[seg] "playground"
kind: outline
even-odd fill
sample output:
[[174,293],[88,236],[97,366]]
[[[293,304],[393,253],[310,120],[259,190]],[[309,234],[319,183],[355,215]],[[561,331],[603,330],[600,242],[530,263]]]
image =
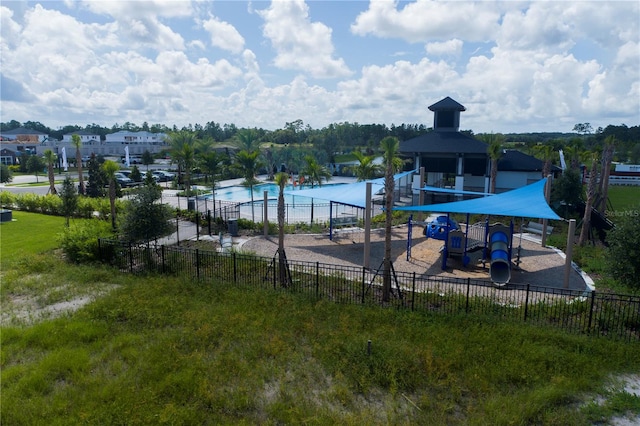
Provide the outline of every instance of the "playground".
[[[392,258],[395,271],[415,272],[417,276],[436,276],[481,279],[489,280],[489,264],[471,261],[465,267],[461,258],[449,258],[446,269],[442,270],[442,241],[426,237],[420,232],[415,232],[411,252],[411,258],[407,261],[407,225],[392,228]],[[362,267],[363,259],[364,231],[352,231],[338,235],[330,241],[326,234],[286,234],[285,245],[288,259],[358,267]],[[555,249],[548,247],[542,247],[533,235],[524,234],[521,244],[521,260],[519,266],[511,267],[511,284],[532,284],[540,286],[562,289],[564,272],[565,258]],[[276,254],[278,243],[277,236],[261,237],[250,238],[240,246],[241,250],[254,253],[260,256],[272,257]],[[371,266],[376,269],[384,256],[384,230],[373,230],[371,234]],[[586,290],[587,286],[583,277],[578,271],[572,270],[569,279],[569,289],[574,290]],[[518,245],[520,234],[514,234],[514,240]]]

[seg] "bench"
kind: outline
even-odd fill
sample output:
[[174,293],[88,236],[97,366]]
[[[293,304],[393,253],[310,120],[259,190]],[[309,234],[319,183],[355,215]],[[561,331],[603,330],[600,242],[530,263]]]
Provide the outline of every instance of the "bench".
[[341,217],[337,217],[332,220],[332,225],[335,227],[343,227],[354,226],[358,224],[358,220],[356,216],[345,216]]
[[[542,224],[535,222],[529,221],[527,225],[523,227],[523,231],[540,235],[542,235],[543,231],[543,224]],[[547,226],[547,231],[546,229],[547,236],[551,234],[553,230],[553,226]]]

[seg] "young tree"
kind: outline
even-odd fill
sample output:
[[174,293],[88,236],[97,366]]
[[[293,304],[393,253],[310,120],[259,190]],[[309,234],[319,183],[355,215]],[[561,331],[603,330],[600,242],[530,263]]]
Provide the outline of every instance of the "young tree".
[[327,181],[331,178],[331,174],[327,168],[316,161],[314,157],[310,155],[304,156],[305,165],[299,173],[305,177],[305,183],[310,184],[312,188],[317,184],[321,186],[323,180]]
[[43,154],[44,160],[47,166],[47,170],[49,183],[49,188],[48,193],[55,195],[57,192],[55,185],[54,165],[57,159],[56,155],[55,155],[51,149],[46,149]]
[[92,154],[87,164],[88,170],[88,180],[86,188],[86,195],[93,198],[103,197],[105,194],[105,187],[108,183],[105,173],[101,168],[100,159],[94,154]]
[[392,212],[395,182],[394,179],[394,173],[402,163],[398,156],[399,142],[397,138],[393,137],[386,137],[380,142],[380,146],[383,152],[385,168],[385,244],[383,266],[383,301],[389,301],[391,289],[391,243],[392,221]]
[[66,227],[69,228],[69,220],[71,216],[73,216],[76,211],[78,202],[78,194],[73,181],[67,173],[64,179],[60,193],[62,204],[62,209],[61,209],[66,221]]
[[173,211],[169,205],[158,203],[158,201],[161,197],[162,189],[155,183],[143,186],[133,190],[133,196],[129,201],[126,206],[124,214],[120,224],[120,231],[126,241],[135,243],[146,242],[171,234],[175,228],[170,221],[173,215]]
[[142,176],[139,169],[136,165],[134,165],[131,170],[130,179],[135,182],[141,182],[142,180]]
[[107,178],[109,185],[109,196],[111,212],[111,219],[112,229],[115,231],[117,227],[116,222],[116,209],[115,202],[117,193],[116,188],[117,184],[115,174],[120,168],[118,164],[111,160],[107,160],[103,163],[102,168]]
[[84,195],[86,191],[85,184],[83,179],[82,158],[81,152],[82,142],[80,136],[73,133],[71,142],[72,146],[76,148],[76,165],[78,173],[79,191],[80,194]]
[[552,161],[554,156],[553,146],[549,144],[543,144],[535,146],[535,150],[541,158],[543,162],[542,178],[546,178],[550,174]]
[[149,165],[153,164],[154,160],[153,156],[150,151],[146,150],[145,150],[142,155],[141,160],[142,158],[142,164],[146,166],[147,172],[149,169]]
[[8,166],[5,164],[0,164],[0,183],[6,183],[11,182],[13,178],[12,173]]
[[28,157],[27,164],[27,171],[30,173],[34,173],[36,177],[36,182],[39,183],[38,174],[44,167],[44,163],[42,158],[36,155],[31,155]]
[[242,176],[244,178],[243,185],[250,188],[251,196],[252,217],[252,221],[255,222],[253,186],[259,182],[255,177],[262,165],[261,161],[258,158],[259,154],[258,150],[251,151],[241,150],[236,155],[236,162],[235,167]]

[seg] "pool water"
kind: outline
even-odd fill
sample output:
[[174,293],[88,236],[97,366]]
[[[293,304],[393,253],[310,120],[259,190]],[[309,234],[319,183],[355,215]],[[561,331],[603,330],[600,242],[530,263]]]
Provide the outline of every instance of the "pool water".
[[[230,187],[220,188],[215,191],[215,199],[221,201],[244,202],[251,202],[251,192],[250,188],[242,186],[232,186]],[[266,191],[269,199],[277,199],[279,194],[279,189],[278,185],[270,183],[258,184],[253,187],[253,193],[254,201],[263,201],[263,192]],[[285,203],[311,203],[312,198],[303,196],[296,196],[284,193]],[[285,187],[285,191],[294,189],[290,184]],[[322,187],[328,186],[339,185],[341,184],[326,184]],[[304,189],[309,189],[311,188],[305,185]],[[208,199],[212,198],[211,196],[207,196]],[[325,202],[327,200],[321,200]]]

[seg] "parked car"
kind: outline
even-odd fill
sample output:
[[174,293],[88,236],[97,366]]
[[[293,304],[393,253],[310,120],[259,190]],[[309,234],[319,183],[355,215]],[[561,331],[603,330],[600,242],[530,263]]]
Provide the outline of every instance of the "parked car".
[[158,170],[151,172],[158,178],[157,181],[162,182],[172,181],[174,179],[175,175],[172,173],[165,171],[159,170]]
[[121,187],[128,187],[134,185],[134,183],[131,179],[120,172],[116,172],[115,175],[116,180]]

